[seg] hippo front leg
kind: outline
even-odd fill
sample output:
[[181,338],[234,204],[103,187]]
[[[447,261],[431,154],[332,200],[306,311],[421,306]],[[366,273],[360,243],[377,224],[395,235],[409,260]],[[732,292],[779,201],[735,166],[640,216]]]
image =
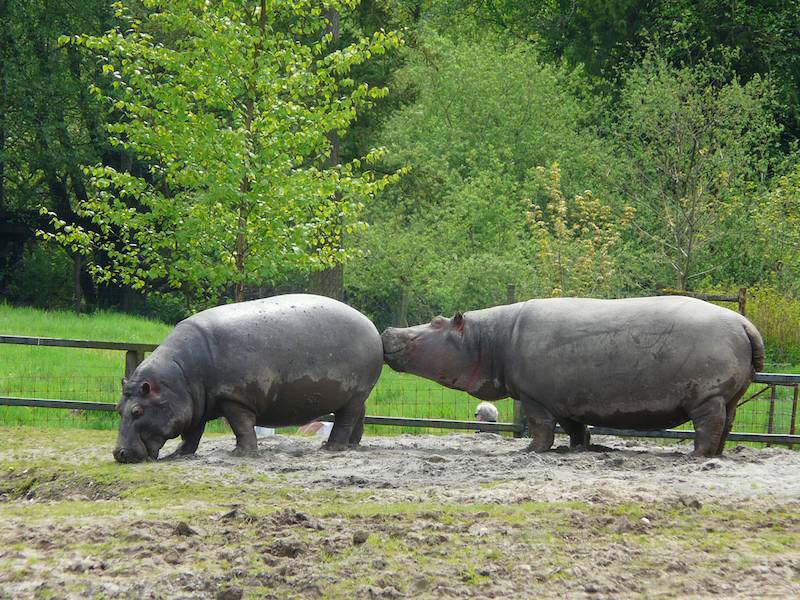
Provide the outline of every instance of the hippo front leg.
[[164,459],[175,459],[180,457],[194,454],[196,451],[205,428],[205,422],[189,429],[181,434],[182,442],[174,452],[166,457]]
[[544,452],[550,449],[553,443],[555,431],[556,419],[545,407],[531,398],[523,395],[521,399],[524,411],[527,417],[529,433],[531,441],[525,451]]
[[236,437],[236,446],[232,454],[235,456],[253,456],[257,454],[257,440],[254,428],[256,423],[256,415],[252,410],[237,402],[231,401],[226,401],[222,403],[222,413],[227,420]]

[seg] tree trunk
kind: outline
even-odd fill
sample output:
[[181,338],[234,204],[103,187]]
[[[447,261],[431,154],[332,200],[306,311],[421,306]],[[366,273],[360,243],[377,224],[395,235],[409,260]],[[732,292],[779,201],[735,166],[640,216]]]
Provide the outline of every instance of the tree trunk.
[[394,326],[401,327],[408,327],[408,310],[409,298],[407,290],[403,289],[400,294],[398,301],[397,309],[394,321]]
[[76,315],[80,315],[82,306],[82,296],[81,275],[82,259],[80,254],[75,254],[72,256],[73,262],[73,307]]
[[[327,296],[342,301],[344,296],[343,289],[343,265],[338,264],[320,271],[312,272],[309,283],[311,293]],[[340,142],[338,132],[334,130],[327,133],[331,148],[330,154],[325,164],[325,168],[334,168],[340,163]],[[332,34],[332,44],[338,43],[340,38],[340,19],[338,11],[330,7],[326,15],[328,22],[327,31]],[[341,244],[341,240],[334,242],[337,246]],[[339,201],[338,193],[334,200]],[[342,223],[336,224],[341,228]]]
[[[0,213],[5,209],[5,179],[4,162],[3,158],[5,147],[5,129],[3,115],[3,108],[0,106]],[[0,88],[0,93],[2,93],[2,88]]]

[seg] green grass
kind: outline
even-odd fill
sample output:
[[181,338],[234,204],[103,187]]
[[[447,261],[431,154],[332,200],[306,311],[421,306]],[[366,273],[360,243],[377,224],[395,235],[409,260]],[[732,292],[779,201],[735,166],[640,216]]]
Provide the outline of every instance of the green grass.
[[[0,352],[0,395],[115,403],[118,399],[121,379],[124,369],[124,353],[119,351],[24,346],[1,344]],[[168,325],[139,317],[109,312],[78,316],[66,311],[45,311],[27,308],[16,308],[0,303],[0,334],[23,335],[147,343],[160,343],[172,328]],[[471,420],[477,400],[465,393],[443,387],[422,378],[395,372],[386,366],[366,405],[368,415]],[[114,414],[87,411],[76,414],[61,409],[38,409],[0,406],[0,424],[114,429],[118,425]],[[769,416],[769,392],[739,408],[734,431],[766,432]],[[773,432],[788,432],[793,389],[778,387],[775,407]],[[383,434],[435,432],[440,430],[387,426],[367,426],[367,434]],[[512,400],[496,402],[502,421],[512,421]],[[790,368],[781,365],[780,372],[800,373],[800,365]],[[220,431],[224,426],[216,423],[210,426],[210,431]],[[764,387],[754,384],[748,395]],[[691,429],[689,423],[681,427]]]
[[[0,395],[113,403],[119,399],[120,381],[124,371],[124,351],[42,347],[0,344]],[[160,322],[118,313],[106,312],[77,316],[67,311],[46,311],[28,308],[17,308],[0,303],[0,334],[159,344],[173,328]],[[367,404],[368,415],[471,420],[478,401],[465,393],[449,389],[412,375],[397,373],[386,367]],[[76,414],[60,409],[40,409],[0,406],[0,424],[98,428],[102,429],[117,428],[116,416],[112,414],[88,411]],[[388,426],[367,426],[367,434],[393,434],[407,432],[421,432],[419,428]],[[497,402],[501,420],[512,421],[512,400]]]

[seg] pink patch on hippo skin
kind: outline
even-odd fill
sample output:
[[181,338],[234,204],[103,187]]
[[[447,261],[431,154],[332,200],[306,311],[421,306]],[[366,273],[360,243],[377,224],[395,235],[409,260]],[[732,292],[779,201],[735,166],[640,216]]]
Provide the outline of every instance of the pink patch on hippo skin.
[[151,379],[147,379],[141,384],[140,391],[141,394],[148,398],[156,396],[160,391],[158,383]]

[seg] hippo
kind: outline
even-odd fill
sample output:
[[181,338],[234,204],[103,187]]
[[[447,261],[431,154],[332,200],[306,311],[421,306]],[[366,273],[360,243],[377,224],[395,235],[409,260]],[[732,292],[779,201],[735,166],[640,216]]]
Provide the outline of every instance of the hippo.
[[254,426],[274,427],[300,425],[328,413],[334,413],[334,425],[325,447],[334,451],[359,444],[363,431],[365,402],[383,367],[382,344],[377,330],[367,317],[343,303],[323,296],[292,294],[210,308],[181,321],[151,355],[123,383],[122,396],[117,408],[120,415],[120,427],[114,457],[118,462],[130,463],[156,459],[166,440],[180,436],[183,440],[171,458],[195,453],[207,422],[223,415],[236,435],[235,455],[252,455],[258,450]]
[[692,419],[695,429],[694,454],[702,457],[720,454],[735,417],[737,403],[747,389],[755,372],[763,368],[764,346],[759,332],[746,318],[730,310],[690,297],[673,296],[606,300],[579,298],[534,299],[524,302],[455,314],[450,320],[438,315],[430,323],[404,328],[388,328],[382,335],[385,362],[396,371],[413,373],[466,392],[482,400],[498,400],[509,396],[522,402],[532,440],[527,450],[542,452],[552,447],[556,422],[570,435],[570,446],[589,446],[588,425],[643,430],[670,428]]

